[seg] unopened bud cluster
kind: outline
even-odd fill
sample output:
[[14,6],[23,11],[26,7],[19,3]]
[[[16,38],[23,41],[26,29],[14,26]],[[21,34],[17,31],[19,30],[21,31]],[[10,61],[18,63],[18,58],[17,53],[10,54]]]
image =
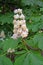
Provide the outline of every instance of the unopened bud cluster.
[[15,52],[15,50],[10,48],[6,51],[9,53],[11,53]]
[[14,33],[12,37],[12,38],[17,39],[19,37],[20,37],[24,38],[28,36],[28,30],[26,26],[26,22],[25,17],[22,12],[22,9],[18,9],[14,10],[14,15],[15,13],[13,23],[14,24],[14,28],[13,33]]
[[5,36],[5,32],[2,30],[0,34],[0,40],[4,41]]

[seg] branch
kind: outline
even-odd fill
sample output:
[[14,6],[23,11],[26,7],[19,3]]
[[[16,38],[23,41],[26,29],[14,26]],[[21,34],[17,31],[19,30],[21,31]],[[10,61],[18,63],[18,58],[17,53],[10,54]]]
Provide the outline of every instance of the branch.
[[38,48],[34,48],[30,46],[26,43],[24,39],[21,40],[23,41],[25,46],[26,46],[29,51],[30,49],[36,51],[40,51],[38,50],[42,51],[42,50]]

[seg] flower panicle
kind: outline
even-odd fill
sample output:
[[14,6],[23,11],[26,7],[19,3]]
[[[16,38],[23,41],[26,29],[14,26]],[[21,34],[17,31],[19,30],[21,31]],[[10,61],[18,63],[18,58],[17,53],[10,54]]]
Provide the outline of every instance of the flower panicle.
[[17,9],[15,10],[14,11],[15,15],[14,16],[13,25],[14,23],[14,28],[13,33],[14,33],[12,37],[13,39],[17,39],[19,37],[26,38],[28,35],[28,28],[26,26],[26,22],[25,17],[22,12],[22,9]]

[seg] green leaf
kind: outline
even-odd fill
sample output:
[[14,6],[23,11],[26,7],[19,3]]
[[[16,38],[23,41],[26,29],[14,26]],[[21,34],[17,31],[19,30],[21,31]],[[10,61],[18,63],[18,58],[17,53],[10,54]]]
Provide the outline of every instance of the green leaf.
[[4,56],[0,56],[0,65],[13,65],[11,61],[10,62],[10,58],[9,60],[8,58]]
[[39,42],[38,47],[43,50],[43,37],[42,37]]
[[41,15],[41,20],[43,23],[43,15]]
[[[32,38],[31,36],[30,39],[26,39],[26,43],[30,46],[35,47],[37,47],[43,50],[43,33],[39,33],[35,34]],[[42,49],[41,47],[42,45]]]
[[39,30],[38,26],[39,28],[39,24],[35,24],[37,25],[33,25],[32,31],[35,32],[37,32]]
[[43,7],[43,2],[39,0],[22,0],[22,4],[23,2],[24,6],[29,5],[27,6],[31,5],[32,6],[37,5],[41,7]]
[[[43,27],[42,16],[32,16],[31,18],[30,16],[31,23],[29,22],[27,22],[27,25],[28,29],[32,31],[32,32],[36,32],[40,29],[43,29]],[[40,21],[40,19],[41,19],[41,20]]]
[[39,29],[43,29],[43,22],[41,22],[39,26]]
[[30,65],[43,65],[43,60],[42,60],[36,55],[35,54],[31,54],[30,57],[31,61],[30,59]]
[[40,40],[38,45],[40,49],[42,49],[43,51],[43,39],[41,40]]
[[[28,52],[22,55],[17,58],[16,59],[14,65],[43,65],[43,59],[41,55],[36,55],[36,54],[32,52]],[[41,58],[40,59],[40,57],[41,57]]]
[[35,44],[32,39],[28,39],[30,40],[26,40],[26,43],[30,46],[34,47],[35,45]]
[[15,52],[15,54],[23,54],[27,51],[23,50],[21,51]]
[[36,43],[37,44],[39,48],[43,50],[43,33],[39,33],[35,35],[33,39],[34,43]]
[[24,60],[27,53],[26,53],[22,55],[16,59],[14,65],[23,65]]
[[35,22],[39,22],[41,17],[39,16],[32,16],[31,18],[32,22],[37,23]]
[[17,48],[18,44],[21,40],[20,39],[16,39],[16,40],[10,38],[10,39],[4,41],[3,44],[3,50],[6,51],[10,48],[15,48],[13,49]]
[[1,49],[3,45],[1,39],[0,42],[0,47]]
[[40,8],[40,11],[43,11],[43,8]]
[[0,22],[2,22],[2,24],[8,23],[12,23],[13,21],[13,13],[11,12],[9,13],[7,13],[3,15],[0,15]]

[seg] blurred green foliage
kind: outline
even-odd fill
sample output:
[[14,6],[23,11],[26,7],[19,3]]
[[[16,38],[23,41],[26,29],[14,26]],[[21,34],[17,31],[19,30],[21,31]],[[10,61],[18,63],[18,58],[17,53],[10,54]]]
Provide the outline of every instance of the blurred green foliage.
[[[2,41],[2,38],[0,38],[1,39],[0,42],[0,65],[43,65],[43,0],[0,0],[0,32],[3,30],[5,33],[6,38]],[[27,44],[31,47],[30,48],[29,50],[26,49],[25,51],[25,48],[23,44],[22,43],[21,39],[20,39],[17,41],[9,38],[12,36],[13,32],[13,15],[14,15],[13,11],[16,9],[18,9],[19,8],[23,9],[23,12],[26,18],[24,19],[26,19],[26,23],[29,30],[29,34],[27,38],[25,39]],[[14,55],[11,54],[10,53],[10,57],[11,58],[7,58],[6,54],[5,54],[9,47],[14,48],[16,51],[14,54],[16,56],[14,57],[13,58],[14,58],[13,61],[14,61],[15,58],[15,61],[14,63],[11,62],[12,60],[9,59],[12,59],[12,56]],[[34,48],[38,48],[40,50],[37,51],[36,49],[36,52]],[[17,55],[16,55],[15,54],[19,54]],[[4,57],[4,61],[3,59]]]

